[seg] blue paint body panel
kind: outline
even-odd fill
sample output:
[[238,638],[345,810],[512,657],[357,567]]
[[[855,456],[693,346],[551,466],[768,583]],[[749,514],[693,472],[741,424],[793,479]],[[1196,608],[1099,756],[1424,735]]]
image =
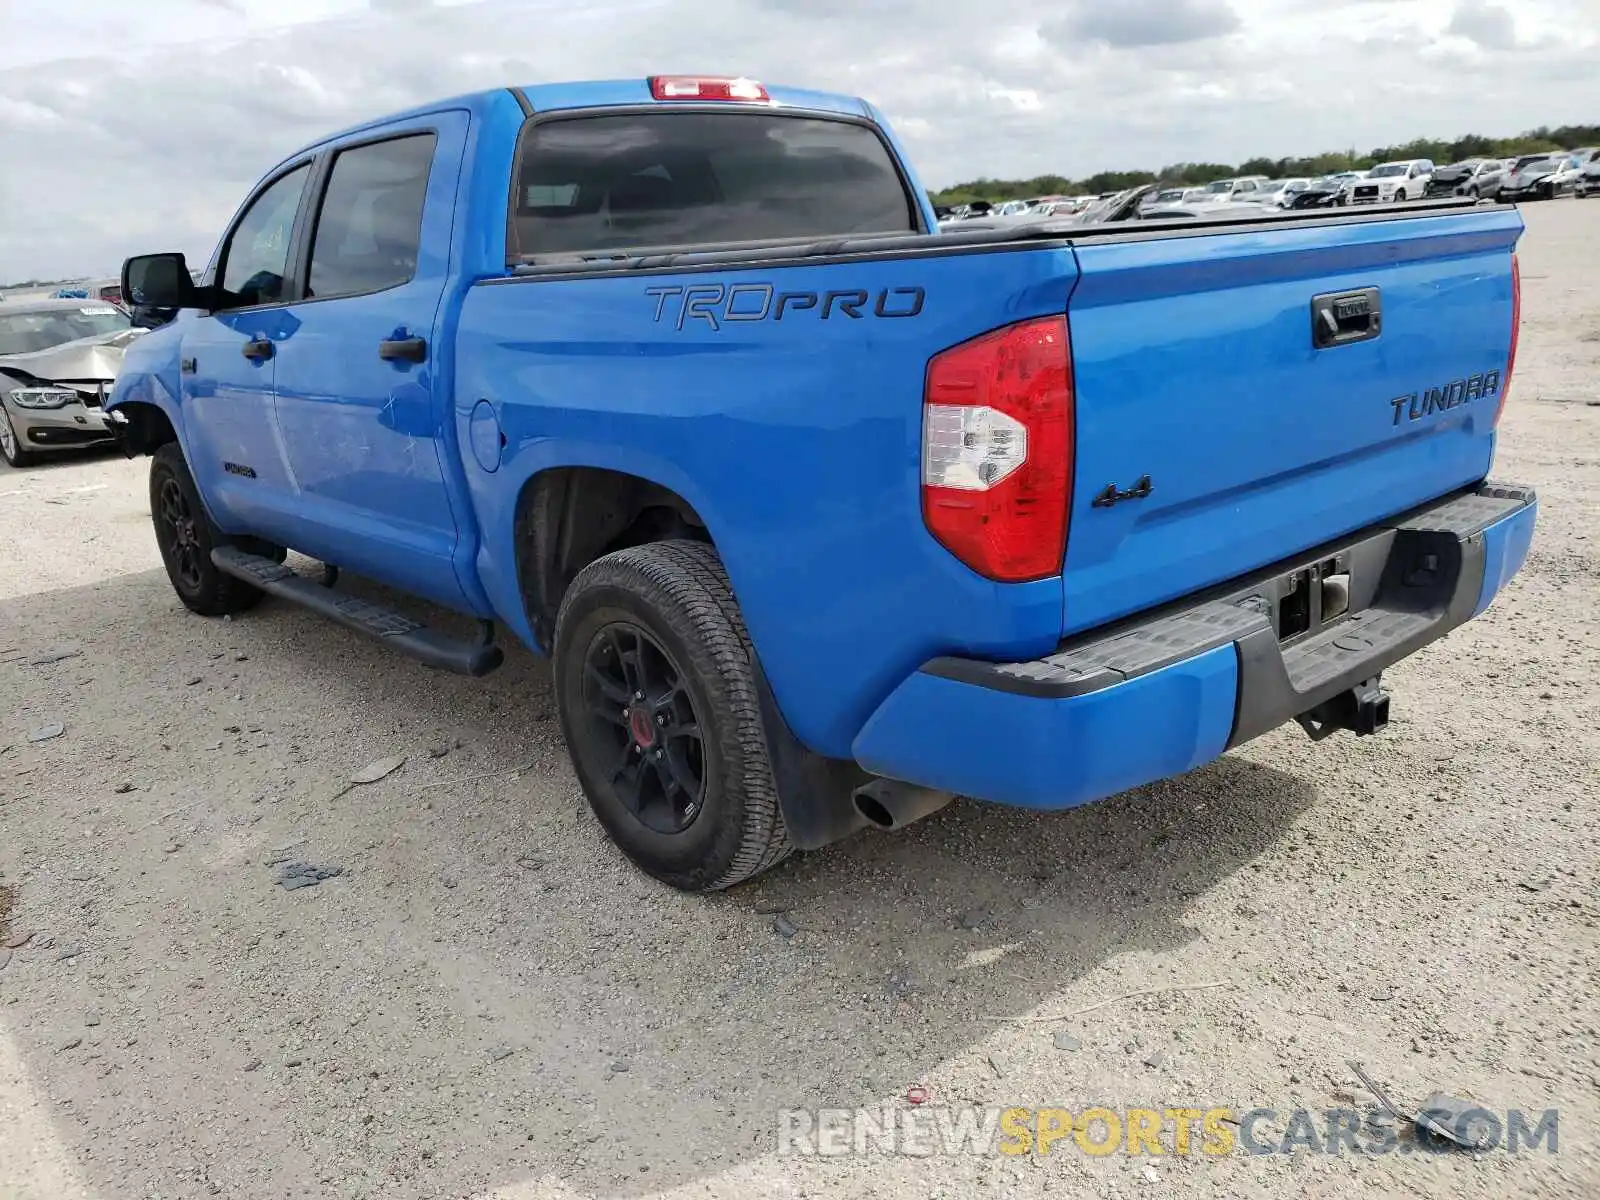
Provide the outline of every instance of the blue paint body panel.
[[1230,644],[1130,681],[1079,697],[1047,700],[978,687],[922,673],[911,676],[875,712],[854,742],[854,757],[869,770],[888,777],[985,800],[1036,809],[1065,809],[1191,770],[1219,756],[1227,745],[1234,721],[1238,666],[1235,649]]
[[[1078,478],[1066,564],[1063,630],[1086,630],[1249,571],[1486,478],[1492,457],[1496,396],[1419,421],[1396,424],[1392,399],[1506,365],[1511,329],[1510,251],[1522,227],[1515,210],[1495,210],[1341,227],[1302,227],[1086,246],[1077,251],[1082,278],[1070,305],[1077,405]],[[1383,333],[1372,340],[1318,351],[1311,341],[1310,297],[1371,286],[1381,289]],[[1155,488],[1148,500],[1100,512],[1089,505],[1108,482],[1126,487],[1147,473]]]
[[[903,248],[804,262],[514,278],[506,263],[507,198],[517,139],[527,118],[516,95],[503,89],[432,104],[330,136],[283,161],[324,163],[349,144],[426,129],[440,138],[424,209],[422,251],[411,282],[370,296],[293,302],[215,316],[190,311],[131,345],[109,406],[154,405],[171,421],[214,518],[226,532],[257,534],[462,612],[498,621],[537,651],[517,572],[517,512],[527,489],[544,470],[588,466],[631,474],[677,492],[703,519],[724,561],[778,709],[804,746],[895,777],[1032,807],[1063,807],[1194,767],[1226,746],[1238,679],[1233,650],[1214,651],[1086,697],[1048,702],[974,688],[918,671],[940,655],[1018,663],[1048,655],[1068,636],[1157,606],[1484,479],[1493,455],[1494,400],[1408,421],[1392,399],[1504,366],[1509,346],[1512,249],[1522,226],[1514,210],[1488,209],[1353,223],[1297,223],[1192,235],[955,245],[933,232]],[[919,493],[923,389],[928,359],[941,350],[1010,322],[1068,313],[1075,380],[1075,487],[1062,575],[1023,585],[995,585],[958,562],[925,531]],[[1322,352],[1310,345],[1310,296],[1369,286],[1383,292],[1382,337]],[[654,104],[643,79],[526,87],[535,114]],[[776,106],[875,121],[903,163],[904,149],[875,108],[858,98],[773,87]],[[880,316],[805,311],[766,320],[777,295],[842,291],[882,297]],[[1532,514],[1491,530],[1483,606],[1526,555]],[[425,363],[379,362],[376,343],[406,333],[428,339]],[[1155,485],[1147,500],[1096,509],[1090,501],[1108,483],[1125,489],[1145,473]],[[256,335],[275,341],[276,357],[256,365],[238,351]],[[715,295],[715,322],[684,310],[688,295]],[[938,229],[925,191],[906,167],[925,229]]]
[[1473,616],[1478,616],[1488,608],[1496,596],[1523,566],[1530,548],[1537,518],[1537,505],[1532,505],[1515,515],[1492,525],[1484,530],[1485,552],[1485,574]]
[[[1060,638],[1061,581],[1004,587],[978,577],[939,546],[922,527],[919,485],[923,379],[930,348],[952,345],[1008,321],[1063,311],[1075,276],[1069,251],[984,254],[982,293],[966,288],[974,260],[947,256],[743,272],[739,281],[786,291],[923,288],[927,303],[916,320],[826,321],[801,313],[784,320],[721,324],[654,319],[656,278],[613,277],[479,285],[466,298],[460,328],[456,421],[464,430],[479,399],[493,403],[508,441],[500,469],[492,476],[472,468],[467,477],[485,535],[477,569],[499,612],[521,615],[514,546],[516,505],[524,483],[548,468],[573,465],[608,468],[649,479],[682,495],[705,521],[721,553],[780,708],[801,741],[824,753],[846,757],[856,732],[882,698],[926,659],[955,648],[980,656],[1037,655],[1051,650]],[[720,278],[692,273],[669,277],[669,285],[691,288]]]

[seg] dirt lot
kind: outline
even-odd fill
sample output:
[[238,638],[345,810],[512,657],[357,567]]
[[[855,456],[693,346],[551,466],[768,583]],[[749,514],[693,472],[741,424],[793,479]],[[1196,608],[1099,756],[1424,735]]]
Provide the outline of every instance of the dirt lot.
[[[0,477],[0,940],[32,939],[0,957],[0,1195],[7,1197],[369,1196],[575,1200],[589,1197],[1239,1195],[1593,1196],[1600,1192],[1600,796],[1600,406],[1599,202],[1530,206],[1523,252],[1526,327],[1496,475],[1539,487],[1543,509],[1528,567],[1488,615],[1389,674],[1395,721],[1381,738],[1312,744],[1291,727],[1186,778],[1056,817],[961,804],[900,836],[863,836],[710,900],[680,897],[633,872],[602,838],[567,767],[544,666],[523,653],[483,684],[439,676],[279,603],[228,623],[189,616],[174,599],[152,544],[142,461],[77,460]],[[1403,1105],[1442,1089],[1499,1111],[1559,1109],[1559,1153],[1090,1157],[1065,1140],[1047,1155],[801,1158],[776,1153],[780,1108],[895,1103],[922,1084],[933,1104],[1274,1108],[1257,1140],[1274,1140],[1290,1109],[1370,1105],[1345,1060],[1355,1058]],[[285,860],[343,869],[314,888],[279,887]],[[389,755],[407,762],[380,782],[345,789],[352,772]],[[1044,1020],[1145,989],[1227,984],[1118,1000],[1063,1022]],[[27,735],[55,721],[65,733],[34,744]]]

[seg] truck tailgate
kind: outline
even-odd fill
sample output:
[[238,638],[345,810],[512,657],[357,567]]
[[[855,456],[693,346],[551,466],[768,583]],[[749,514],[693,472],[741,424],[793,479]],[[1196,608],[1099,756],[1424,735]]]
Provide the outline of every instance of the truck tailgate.
[[1079,281],[1069,304],[1076,401],[1076,465],[1064,588],[1064,633],[1090,628],[1277,561],[1485,478],[1504,392],[1513,324],[1513,248],[1523,226],[1515,209],[1487,208],[1182,235],[1134,234],[1078,242]]

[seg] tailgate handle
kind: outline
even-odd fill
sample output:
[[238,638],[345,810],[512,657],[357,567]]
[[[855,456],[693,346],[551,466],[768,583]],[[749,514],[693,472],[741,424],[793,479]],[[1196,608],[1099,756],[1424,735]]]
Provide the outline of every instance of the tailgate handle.
[[1376,338],[1381,334],[1382,323],[1380,290],[1374,286],[1349,292],[1327,293],[1313,297],[1311,304],[1312,338],[1314,346],[1319,349],[1335,347]]

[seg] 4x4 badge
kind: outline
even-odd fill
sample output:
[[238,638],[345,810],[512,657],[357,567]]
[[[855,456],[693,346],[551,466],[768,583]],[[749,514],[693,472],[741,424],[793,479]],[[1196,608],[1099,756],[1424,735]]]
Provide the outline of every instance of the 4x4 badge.
[[1128,490],[1119,490],[1115,484],[1110,484],[1093,499],[1092,506],[1096,508],[1109,508],[1122,501],[1147,498],[1153,491],[1153,484],[1150,476],[1147,474],[1140,477],[1134,486]]

